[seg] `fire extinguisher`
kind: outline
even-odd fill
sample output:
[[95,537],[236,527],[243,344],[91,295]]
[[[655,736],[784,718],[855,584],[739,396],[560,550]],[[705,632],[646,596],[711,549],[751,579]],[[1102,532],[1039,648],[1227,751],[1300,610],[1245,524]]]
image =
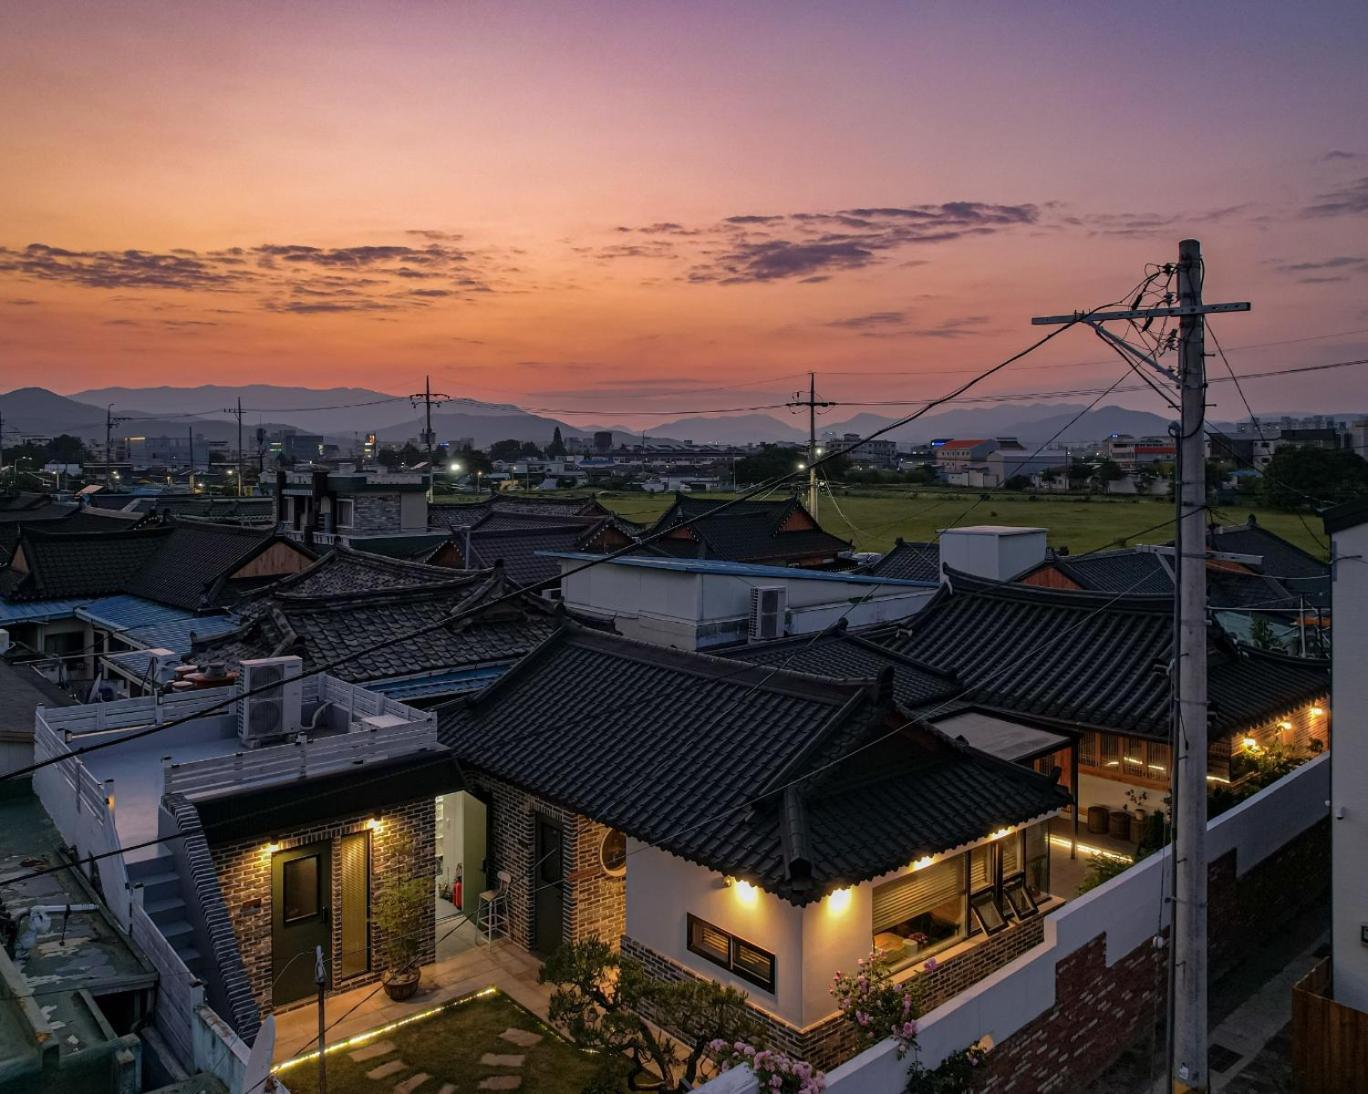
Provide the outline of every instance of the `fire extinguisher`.
[[463,906],[463,864],[458,863],[455,874],[452,893],[452,903],[460,910]]

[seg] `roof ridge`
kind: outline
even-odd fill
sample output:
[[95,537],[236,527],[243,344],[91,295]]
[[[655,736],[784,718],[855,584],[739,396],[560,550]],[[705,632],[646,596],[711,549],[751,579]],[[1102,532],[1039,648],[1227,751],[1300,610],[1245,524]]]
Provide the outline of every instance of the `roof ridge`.
[[[1108,607],[1114,606],[1119,610],[1143,611],[1147,613],[1172,612],[1172,597],[1167,595],[1110,592],[1084,589],[1072,590],[989,579],[946,566],[947,583],[953,595],[980,596],[1054,605],[1074,609]],[[932,607],[929,603],[919,616]]]

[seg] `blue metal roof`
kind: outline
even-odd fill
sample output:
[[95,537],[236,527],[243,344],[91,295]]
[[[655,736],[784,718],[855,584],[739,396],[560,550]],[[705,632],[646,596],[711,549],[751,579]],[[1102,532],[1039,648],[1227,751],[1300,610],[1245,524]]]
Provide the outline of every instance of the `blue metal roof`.
[[77,617],[112,631],[124,631],[132,628],[180,619],[192,615],[184,609],[172,607],[131,595],[120,594],[89,601],[76,611]]
[[75,615],[105,629],[118,633],[122,641],[145,648],[165,648],[184,655],[190,651],[192,634],[198,638],[216,637],[234,630],[242,623],[237,617],[230,615],[201,615],[129,595],[116,595],[95,600],[77,609]]
[[938,582],[883,578],[866,574],[751,564],[720,560],[661,557],[645,555],[627,555],[602,561],[603,556],[582,552],[545,551],[536,553],[552,557],[580,561],[600,560],[609,565],[622,565],[685,573],[726,575],[737,577],[777,578],[796,580],[811,580],[866,585],[899,586],[923,588],[938,588]]
[[0,600],[0,624],[27,622],[40,622],[73,616],[76,610],[89,602],[87,598],[71,599],[73,598],[11,603]]
[[429,674],[425,676],[386,681],[368,681],[359,686],[401,701],[438,695],[448,695],[478,691],[492,683],[505,673],[511,666],[511,662],[507,664]]
[[184,656],[191,652],[192,638],[199,639],[215,638],[233,631],[242,624],[240,620],[232,616],[220,615],[216,616],[192,616],[126,630],[119,636],[125,641],[134,643],[144,648],[166,648]]

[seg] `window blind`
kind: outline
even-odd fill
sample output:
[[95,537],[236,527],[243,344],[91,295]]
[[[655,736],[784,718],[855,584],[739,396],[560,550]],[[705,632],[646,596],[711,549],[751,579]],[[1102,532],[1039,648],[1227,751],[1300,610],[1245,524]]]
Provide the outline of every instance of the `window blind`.
[[369,941],[369,833],[361,832],[343,836],[340,841],[341,907],[340,942],[341,946],[340,973],[345,977],[368,971],[370,964]]
[[1003,865],[1003,878],[1009,877],[1022,870],[1021,840],[1023,836],[1017,831],[999,841],[1001,849]]
[[961,896],[964,888],[963,856],[957,856],[877,887],[873,891],[873,929],[876,933],[893,927]]
[[992,870],[992,850],[990,846],[985,845],[974,849],[970,854],[970,891],[974,892],[994,884],[996,879]]

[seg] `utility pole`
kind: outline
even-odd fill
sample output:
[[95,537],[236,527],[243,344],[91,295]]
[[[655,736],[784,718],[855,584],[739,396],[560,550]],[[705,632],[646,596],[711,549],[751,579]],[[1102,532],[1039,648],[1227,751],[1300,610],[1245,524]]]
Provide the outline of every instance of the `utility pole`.
[[237,496],[241,497],[243,493],[243,472],[244,474],[242,421],[243,415],[242,402],[239,395],[236,406],[237,428]]
[[326,1094],[325,998],[326,976],[322,945],[317,945],[315,949],[315,980],[317,988],[318,1044],[318,1076],[317,1087],[319,1094]]
[[818,407],[825,408],[836,404],[817,400],[815,392],[815,373],[809,372],[809,391],[805,400],[801,392],[795,393],[795,398],[785,405],[792,407],[807,406],[809,419],[809,436],[806,466],[808,473],[806,497],[806,506],[815,520],[817,516],[818,502],[818,479],[815,465],[819,455],[816,432],[816,411]]
[[[1206,382],[1204,340],[1206,314],[1250,311],[1249,302],[1205,305],[1202,298],[1204,268],[1198,240],[1182,240],[1175,267],[1179,295],[1175,305],[1033,318],[1033,325],[1088,324],[1136,367],[1147,366],[1179,386],[1178,474],[1175,620],[1176,642],[1171,679],[1174,841],[1173,845],[1174,889],[1172,896],[1168,1060],[1170,1086],[1174,1094],[1199,1094],[1208,1090],[1207,801],[1208,681],[1207,677],[1206,508],[1204,416]],[[1108,320],[1152,320],[1163,316],[1179,319],[1179,368],[1175,372],[1102,326]]]
[[129,419],[123,416],[116,416],[112,414],[113,402],[107,405],[106,418],[106,437],[105,454],[106,470],[105,481],[107,486],[112,485],[113,471],[112,432],[114,424],[123,422]]
[[431,415],[433,403],[440,403],[450,400],[451,396],[443,393],[435,393],[431,391],[430,374],[425,377],[425,391],[410,396],[411,404],[416,408],[421,401],[425,408],[425,428],[422,436],[426,449],[429,474],[428,499],[431,503],[433,496],[433,484],[435,479],[434,456],[435,435],[432,429]]

